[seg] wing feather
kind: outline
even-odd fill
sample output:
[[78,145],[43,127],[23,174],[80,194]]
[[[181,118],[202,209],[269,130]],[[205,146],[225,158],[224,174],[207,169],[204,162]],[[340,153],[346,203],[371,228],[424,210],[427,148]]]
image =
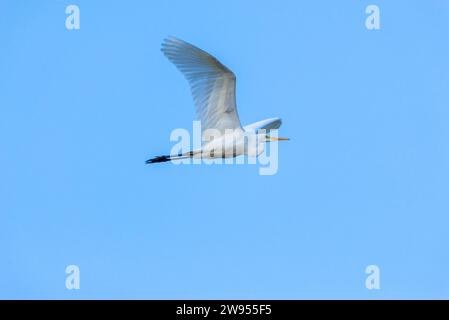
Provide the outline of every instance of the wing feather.
[[196,108],[196,112],[197,116],[201,122],[203,131],[212,128],[220,130],[223,134],[226,129],[234,129],[241,128],[241,126],[236,107],[236,99],[235,95],[236,79],[235,74],[214,57],[206,52],[184,41],[173,37],[168,37],[162,44],[162,51],[167,58],[181,71],[189,83]]

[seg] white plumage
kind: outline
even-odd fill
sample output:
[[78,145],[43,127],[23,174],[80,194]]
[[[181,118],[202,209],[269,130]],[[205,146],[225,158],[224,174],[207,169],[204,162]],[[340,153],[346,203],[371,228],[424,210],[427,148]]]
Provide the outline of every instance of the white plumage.
[[174,159],[193,157],[210,158],[218,158],[233,157],[245,154],[251,156],[257,156],[264,151],[264,143],[275,140],[289,140],[284,138],[274,138],[264,133],[260,133],[260,129],[270,130],[279,128],[281,124],[280,118],[272,118],[260,121],[244,127],[241,126],[236,106],[236,78],[233,72],[214,57],[206,52],[182,40],[169,36],[162,44],[162,52],[183,74],[189,83],[196,109],[196,114],[201,123],[203,134],[207,136],[207,131],[216,130],[213,139],[204,144],[200,150],[194,150],[183,154],[167,156],[161,156],[148,160],[147,163],[165,162]]

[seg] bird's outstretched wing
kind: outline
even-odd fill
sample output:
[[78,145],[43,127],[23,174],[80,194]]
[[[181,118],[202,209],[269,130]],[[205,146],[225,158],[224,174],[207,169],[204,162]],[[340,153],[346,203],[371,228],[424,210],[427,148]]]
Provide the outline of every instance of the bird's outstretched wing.
[[219,130],[223,134],[226,129],[234,129],[241,128],[241,126],[236,108],[236,101],[235,94],[236,78],[232,71],[222,64],[216,58],[204,51],[186,42],[169,36],[162,44],[162,51],[167,58],[181,71],[189,82],[196,108],[197,117],[201,120],[202,130],[213,128]]
[[244,131],[254,132],[258,133],[259,131],[263,129],[267,131],[268,132],[273,129],[277,129],[281,126],[282,122],[280,118],[270,118],[243,127]]

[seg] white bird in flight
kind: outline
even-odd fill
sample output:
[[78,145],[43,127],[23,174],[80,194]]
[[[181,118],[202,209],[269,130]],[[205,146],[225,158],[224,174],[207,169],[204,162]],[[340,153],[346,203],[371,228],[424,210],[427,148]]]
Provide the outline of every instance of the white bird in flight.
[[213,56],[202,50],[182,40],[173,37],[169,37],[163,41],[161,50],[164,54],[183,74],[189,83],[196,108],[196,114],[200,121],[203,135],[211,129],[215,132],[209,140],[203,144],[200,149],[174,155],[158,156],[146,161],[146,163],[158,163],[177,159],[194,158],[204,158],[209,159],[234,157],[242,155],[257,157],[264,151],[266,142],[290,139],[286,138],[270,137],[270,130],[279,128],[281,124],[281,118],[270,118],[242,127],[237,113],[235,92],[236,84],[236,78],[233,72],[221,63]]

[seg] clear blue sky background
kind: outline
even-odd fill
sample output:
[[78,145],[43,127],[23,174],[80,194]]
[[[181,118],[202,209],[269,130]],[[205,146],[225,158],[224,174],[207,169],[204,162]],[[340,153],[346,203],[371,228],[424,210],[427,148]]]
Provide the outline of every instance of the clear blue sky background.
[[[34,1],[0,0],[0,298],[449,298],[449,5],[447,1],[225,1]],[[237,100],[241,119],[244,124],[274,116],[284,119],[280,134],[292,140],[281,144],[278,175],[260,177],[257,166],[203,166],[143,165],[146,158],[170,151],[169,134],[173,128],[191,127],[195,112],[186,80],[160,52],[160,43],[166,35],[175,35],[213,53],[238,76]],[[374,3],[381,8],[381,31],[370,31],[365,28],[365,6]],[[74,2],[81,9],[81,30],[65,30],[65,7]],[[376,263],[381,268],[381,290],[365,289],[365,266]],[[81,290],[65,289],[65,267],[71,263],[81,267]]]

